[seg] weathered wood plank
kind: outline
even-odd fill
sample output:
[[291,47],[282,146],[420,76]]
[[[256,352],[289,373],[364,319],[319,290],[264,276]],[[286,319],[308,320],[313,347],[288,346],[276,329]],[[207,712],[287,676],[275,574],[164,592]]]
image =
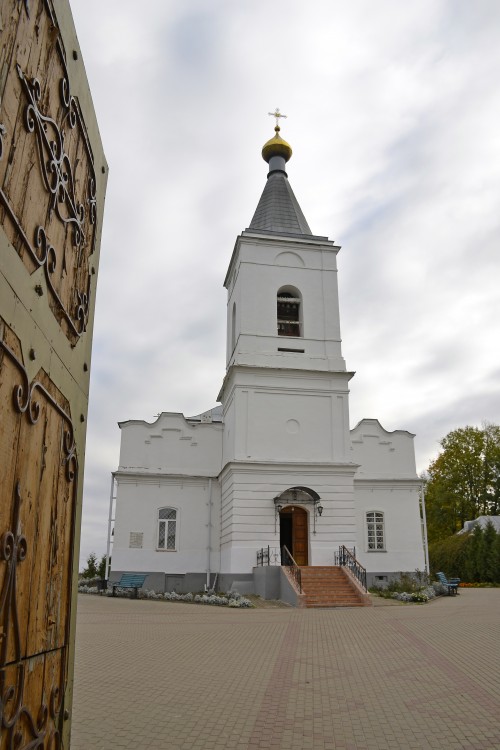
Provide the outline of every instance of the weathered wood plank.
[[[74,631],[73,586],[79,534],[75,520],[81,512],[82,483],[78,468],[78,452],[84,450],[91,337],[85,326],[94,304],[96,277],[98,258],[99,219],[102,215],[105,184],[105,164],[79,52],[68,61],[65,48],[79,49],[67,0],[7,0],[0,5],[0,203],[0,489],[0,750],[69,747],[69,722],[64,723],[65,705],[71,698],[72,635]],[[75,83],[85,100],[86,116],[91,122],[91,137],[72,87]],[[95,174],[93,153],[99,153],[100,175]],[[63,15],[64,41],[54,10]]]

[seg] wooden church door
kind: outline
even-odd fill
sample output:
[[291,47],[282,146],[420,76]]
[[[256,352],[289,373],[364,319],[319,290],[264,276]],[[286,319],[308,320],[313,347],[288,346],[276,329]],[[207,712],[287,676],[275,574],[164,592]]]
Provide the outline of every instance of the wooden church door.
[[0,89],[0,629],[0,750],[41,747],[53,750],[69,747],[73,648],[83,469],[93,314],[98,263],[99,240],[107,172],[68,0],[7,0],[0,5],[0,27],[2,34]]
[[280,546],[286,545],[289,549],[295,561],[298,565],[308,565],[308,514],[303,508],[296,506],[287,506],[280,512]]
[[293,550],[292,554],[298,566],[303,566],[308,565],[308,514],[303,508],[295,507],[293,514]]

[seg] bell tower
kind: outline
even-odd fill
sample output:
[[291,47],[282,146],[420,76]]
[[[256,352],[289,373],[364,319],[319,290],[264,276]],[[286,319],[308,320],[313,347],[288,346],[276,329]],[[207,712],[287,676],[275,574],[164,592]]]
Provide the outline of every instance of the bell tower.
[[[309,487],[323,499],[324,515],[310,544],[308,559],[316,565],[321,558],[319,540],[333,544],[346,543],[352,546],[354,523],[352,499],[352,479],[356,467],[350,461],[348,382],[353,373],[347,372],[341,349],[336,256],[340,248],[326,237],[313,235],[289,183],[286,166],[293,153],[291,147],[280,135],[278,113],[274,136],[263,147],[262,156],[269,166],[267,181],[249,227],[237,238],[224,283],[228,293],[227,326],[227,371],[218,400],[223,402],[224,424],[222,484],[223,498],[223,559],[234,573],[242,560],[255,552],[256,547],[278,545],[273,498],[293,486]],[[343,512],[342,528],[333,532],[332,525],[336,509]],[[334,506],[327,498],[334,495],[337,502],[342,494],[342,505]]]

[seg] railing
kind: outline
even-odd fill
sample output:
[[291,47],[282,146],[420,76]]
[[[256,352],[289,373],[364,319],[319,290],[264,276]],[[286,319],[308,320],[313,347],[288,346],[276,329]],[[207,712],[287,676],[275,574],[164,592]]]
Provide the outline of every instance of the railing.
[[281,555],[280,548],[272,548],[268,546],[257,551],[257,566],[281,566]]
[[302,593],[301,580],[301,572],[299,567],[295,561],[287,547],[283,545],[281,552],[281,565],[284,566],[289,567],[290,572],[298,587],[299,593]]
[[338,558],[339,562],[337,563],[341,566],[347,567],[366,591],[367,587],[366,569],[359,563],[349,549],[342,545],[339,547]]
[[[340,548],[338,551],[334,552],[334,560],[333,564],[336,566],[340,566],[341,564],[340,560],[341,558],[341,553]],[[350,549],[346,548],[351,555],[355,558],[356,558],[356,548],[354,547]]]

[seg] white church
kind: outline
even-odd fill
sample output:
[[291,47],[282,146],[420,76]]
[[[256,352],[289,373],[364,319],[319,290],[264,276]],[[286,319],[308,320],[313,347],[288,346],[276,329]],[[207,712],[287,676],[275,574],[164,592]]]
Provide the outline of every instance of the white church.
[[[163,412],[154,423],[132,420],[119,423],[121,431],[120,465],[113,475],[110,521],[113,514],[111,581],[117,581],[123,572],[148,573],[144,587],[161,591],[235,590],[298,603],[314,573],[338,571],[339,549],[347,548],[356,562],[356,571],[366,569],[366,585],[382,584],[398,573],[426,569],[425,514],[415,462],[413,435],[405,430],[386,431],[377,419],[365,419],[349,429],[349,382],[352,376],[342,356],[337,276],[338,244],[312,233],[288,181],[286,165],[293,152],[276,125],[274,137],[265,144],[261,154],[269,166],[267,181],[250,226],[237,237],[224,282],[227,293],[227,343],[226,372],[217,400],[220,405],[192,418],[176,412]],[[363,593],[351,566],[343,567],[344,577]],[[295,564],[302,573],[302,587],[289,573]],[[321,601],[324,605],[336,603],[333,597]]]

